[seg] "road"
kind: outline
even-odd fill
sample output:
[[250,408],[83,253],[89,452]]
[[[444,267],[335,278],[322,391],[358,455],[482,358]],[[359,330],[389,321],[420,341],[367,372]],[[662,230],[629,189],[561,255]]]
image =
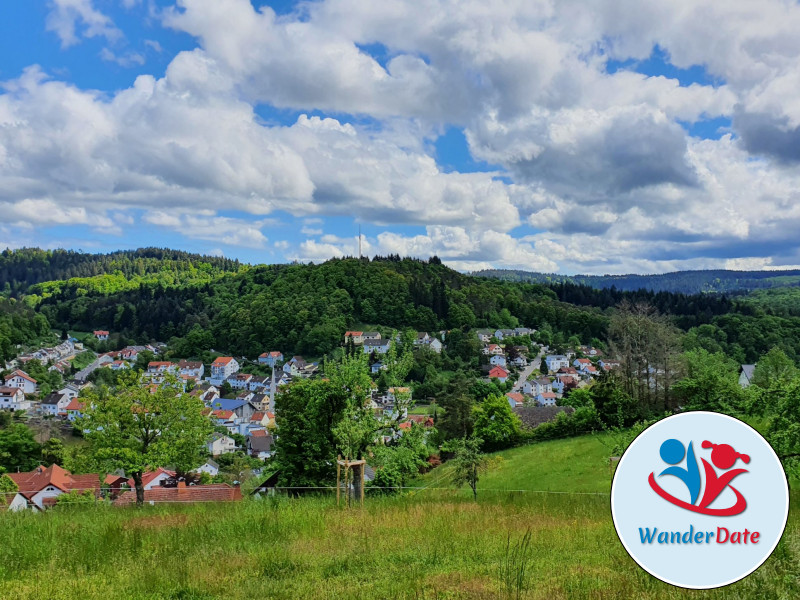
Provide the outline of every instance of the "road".
[[544,354],[543,350],[540,350],[539,354],[521,371],[519,377],[512,388],[512,392],[519,392],[524,384],[533,372],[535,370],[540,368],[542,358]]

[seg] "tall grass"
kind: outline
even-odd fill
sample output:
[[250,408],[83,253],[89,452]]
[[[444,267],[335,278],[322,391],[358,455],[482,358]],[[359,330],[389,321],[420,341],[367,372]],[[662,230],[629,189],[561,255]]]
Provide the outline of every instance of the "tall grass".
[[428,491],[398,498],[369,498],[364,509],[337,510],[334,498],[278,499],[214,505],[162,505],[137,508],[77,507],[40,514],[0,514],[0,599],[162,599],[261,598],[298,600],[303,598],[416,599],[473,599],[505,597],[518,599],[615,598],[671,599],[684,598],[800,598],[800,541],[795,510],[783,541],[765,565],[749,578],[718,591],[691,592],[674,588],[647,575],[627,557],[613,530],[606,496],[554,496],[543,494],[502,493],[484,494],[477,503],[461,492]]

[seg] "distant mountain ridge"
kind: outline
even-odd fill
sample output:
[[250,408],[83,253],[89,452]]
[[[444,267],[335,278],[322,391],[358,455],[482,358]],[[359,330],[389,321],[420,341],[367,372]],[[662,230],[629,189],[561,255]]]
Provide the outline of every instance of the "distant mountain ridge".
[[598,289],[607,289],[613,287],[621,291],[635,291],[644,289],[655,292],[668,292],[688,294],[707,293],[742,293],[758,289],[800,286],[800,270],[761,271],[707,270],[694,270],[648,275],[627,274],[623,275],[576,275],[572,276],[513,270],[503,270],[496,269],[472,272],[473,276],[494,278],[509,281],[516,281],[545,284],[571,283],[585,285]]

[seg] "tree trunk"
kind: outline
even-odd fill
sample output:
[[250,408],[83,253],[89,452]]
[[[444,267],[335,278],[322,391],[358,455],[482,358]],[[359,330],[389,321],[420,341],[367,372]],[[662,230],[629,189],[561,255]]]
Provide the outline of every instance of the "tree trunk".
[[136,503],[138,507],[143,506],[144,502],[144,489],[142,479],[142,472],[135,472],[131,474],[134,481],[136,496]]

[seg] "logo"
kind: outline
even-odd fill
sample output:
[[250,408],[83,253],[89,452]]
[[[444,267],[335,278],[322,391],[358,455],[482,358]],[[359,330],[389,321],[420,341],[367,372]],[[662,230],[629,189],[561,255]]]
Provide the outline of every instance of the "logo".
[[780,460],[764,438],[746,423],[722,414],[698,411],[673,415],[650,426],[633,441],[619,460],[612,484],[611,507],[613,522],[621,543],[630,556],[648,573],[672,585],[693,589],[709,589],[728,585],[752,573],[767,559],[779,542],[787,521],[789,503],[788,486]]
[[[686,449],[681,441],[674,439],[668,439],[660,446],[660,456],[665,463],[672,465],[661,472],[658,477],[668,475],[676,477],[685,484],[690,496],[690,503],[675,497],[659,486],[654,472],[649,473],[648,482],[650,487],[662,498],[675,505],[690,511],[706,515],[729,516],[740,514],[747,508],[747,502],[742,493],[731,485],[732,479],[749,471],[742,468],[729,470],[739,459],[746,464],[750,462],[749,455],[737,452],[730,444],[715,444],[707,440],[703,441],[701,447],[705,449],[712,449],[710,456],[713,467],[705,458],[701,458],[704,470],[704,478],[701,474],[691,441]],[[708,508],[727,487],[737,496],[735,504],[725,508]],[[700,494],[703,483],[705,478],[705,490],[701,499]],[[725,472],[718,475],[715,467]],[[685,460],[686,467],[677,466]]]

